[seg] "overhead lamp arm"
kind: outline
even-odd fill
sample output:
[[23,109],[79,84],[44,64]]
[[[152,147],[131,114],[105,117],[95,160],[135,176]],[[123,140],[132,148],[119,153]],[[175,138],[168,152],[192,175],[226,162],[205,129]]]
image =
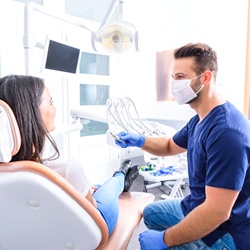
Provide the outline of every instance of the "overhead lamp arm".
[[117,8],[117,20],[122,20],[123,16],[123,7],[124,1],[123,0],[119,0],[119,4]]
[[111,17],[114,12],[115,8],[117,7],[118,3],[122,3],[122,0],[112,0],[110,4],[106,14],[101,24],[100,25],[99,30],[106,24],[108,23]]

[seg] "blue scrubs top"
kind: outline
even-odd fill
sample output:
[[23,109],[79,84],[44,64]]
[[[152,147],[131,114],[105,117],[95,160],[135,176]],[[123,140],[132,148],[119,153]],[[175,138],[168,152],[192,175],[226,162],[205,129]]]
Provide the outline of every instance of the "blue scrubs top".
[[240,191],[239,195],[233,207],[230,218],[202,240],[209,246],[226,233],[230,233],[234,239],[237,249],[250,249],[250,171],[249,165],[250,161],[250,123],[241,112],[234,107],[231,103],[227,102],[225,104],[215,107],[200,123],[198,115],[194,116],[180,131],[175,134],[173,138],[175,143],[181,147],[187,149],[190,193],[182,202],[182,209],[185,216],[196,207],[203,203],[206,198],[205,191],[205,186],[235,190]]

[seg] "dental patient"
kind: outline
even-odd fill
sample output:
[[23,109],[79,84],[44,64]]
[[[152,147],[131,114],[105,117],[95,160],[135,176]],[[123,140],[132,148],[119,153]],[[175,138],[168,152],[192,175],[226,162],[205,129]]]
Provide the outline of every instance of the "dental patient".
[[[0,99],[6,102],[12,110],[16,118],[20,131],[22,144],[18,153],[13,157],[11,161],[29,160],[44,164],[46,166],[53,169],[64,177],[84,196],[99,210],[107,225],[110,236],[116,225],[119,212],[118,202],[119,196],[122,192],[128,192],[133,182],[139,176],[139,166],[132,166],[129,160],[122,163],[119,170],[114,173],[113,176],[100,186],[93,192],[88,180],[84,172],[83,166],[78,162],[73,160],[69,161],[59,159],[59,151],[55,142],[49,134],[55,129],[54,121],[56,113],[56,108],[54,107],[52,98],[48,89],[45,85],[44,80],[38,77],[19,75],[11,75],[0,78]],[[43,159],[43,155],[45,148],[45,144],[49,140],[54,150],[53,154],[45,159]]]

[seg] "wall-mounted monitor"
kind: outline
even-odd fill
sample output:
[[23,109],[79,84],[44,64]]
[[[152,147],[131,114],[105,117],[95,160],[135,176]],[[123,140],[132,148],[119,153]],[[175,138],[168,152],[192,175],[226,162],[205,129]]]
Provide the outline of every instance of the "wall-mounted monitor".
[[76,47],[72,46],[67,43],[62,41],[58,41],[53,39],[47,38],[44,53],[44,58],[43,67],[42,71],[47,70],[59,71],[62,72],[76,74],[78,67],[80,55],[80,49]]

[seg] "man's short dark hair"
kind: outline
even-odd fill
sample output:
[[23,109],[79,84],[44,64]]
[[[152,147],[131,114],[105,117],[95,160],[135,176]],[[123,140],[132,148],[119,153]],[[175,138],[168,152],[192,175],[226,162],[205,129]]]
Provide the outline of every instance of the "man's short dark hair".
[[202,74],[205,70],[209,70],[214,73],[213,74],[216,79],[216,77],[217,72],[218,68],[217,61],[217,55],[215,51],[209,46],[205,44],[201,43],[189,43],[179,48],[175,49],[174,54],[175,59],[186,58],[191,57],[195,59],[196,65],[194,65],[194,69],[193,69],[196,73],[198,75]]

